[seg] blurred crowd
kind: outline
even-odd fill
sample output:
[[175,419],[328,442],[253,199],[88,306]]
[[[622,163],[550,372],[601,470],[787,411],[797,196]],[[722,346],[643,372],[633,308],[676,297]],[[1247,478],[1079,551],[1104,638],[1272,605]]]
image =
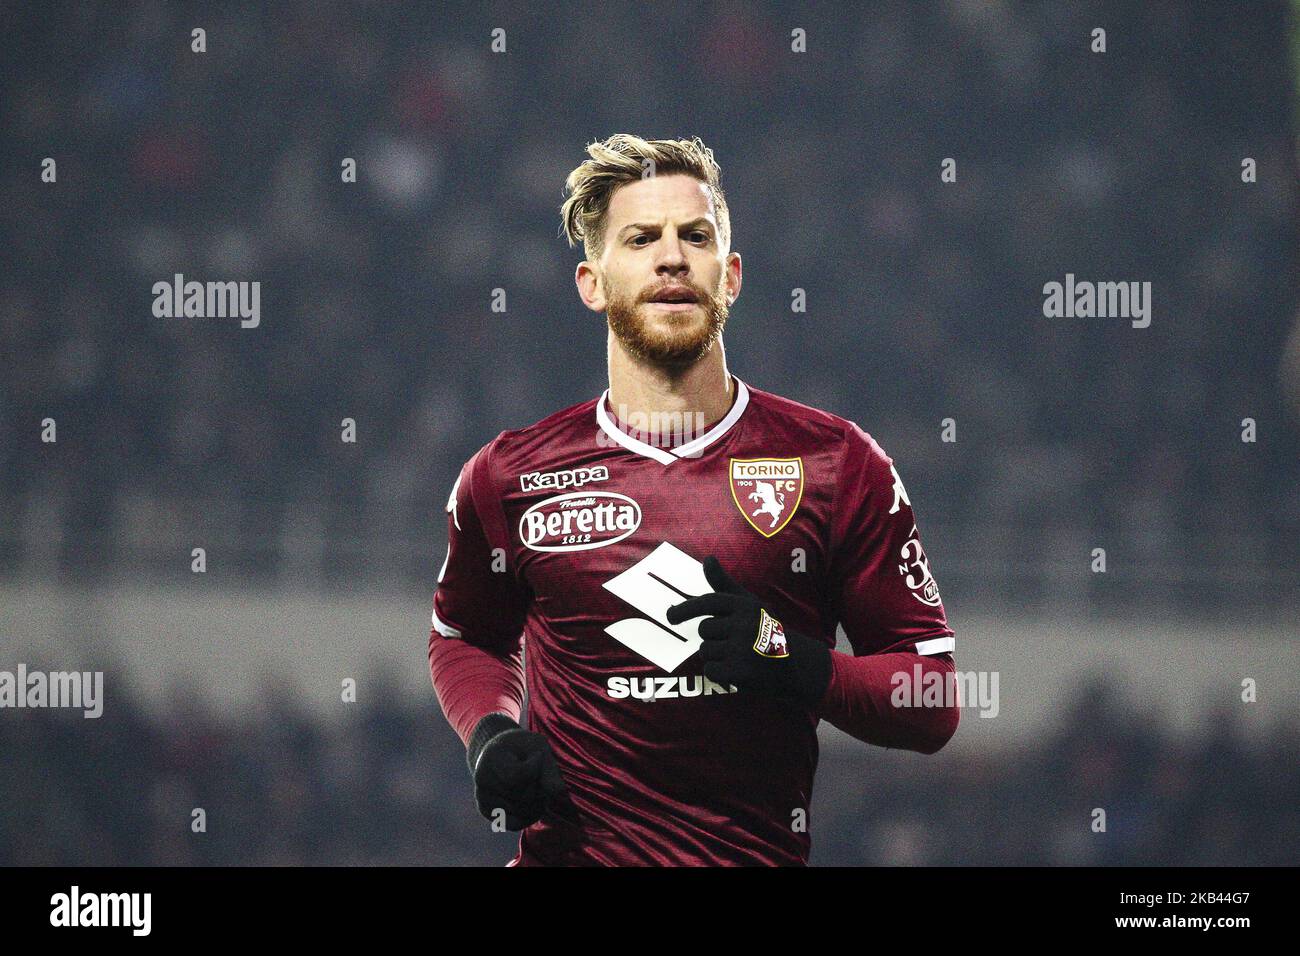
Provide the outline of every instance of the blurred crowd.
[[[701,135],[721,160],[746,281],[726,336],[733,370],[750,383],[857,419],[899,462],[924,523],[952,529],[951,561],[1012,563],[1021,577],[1044,566],[1052,542],[1114,548],[1134,576],[1190,573],[1194,587],[1273,575],[1300,538],[1295,421],[1287,417],[1278,357],[1295,318],[1297,233],[1287,4],[1259,3],[1244,17],[1230,4],[1024,5],[958,1],[859,6],[754,4],[550,6],[367,3],[9,5],[5,11],[5,166],[0,172],[0,224],[7,253],[0,294],[0,572],[184,569],[192,546],[207,544],[224,565],[266,581],[295,568],[343,582],[374,574],[393,584],[428,586],[442,553],[442,506],[459,464],[488,438],[603,390],[603,330],[571,286],[578,254],[557,238],[562,181],[590,141],[623,130],[653,137]],[[1042,286],[1066,277],[1153,283],[1153,324],[1136,330],[1124,319],[1044,319]],[[179,272],[188,279],[260,281],[262,321],[154,318],[151,287]],[[57,183],[39,181],[42,158],[57,159]],[[793,29],[806,30],[809,53],[790,52]],[[940,183],[940,162],[956,159],[957,182]],[[1089,50],[1096,26],[1107,29],[1106,53]],[[1242,158],[1256,160],[1258,181],[1242,183]],[[1246,417],[1257,420],[1258,442],[1239,440]],[[790,311],[794,288],[807,291],[808,312]],[[343,159],[357,160],[357,183],[342,182]],[[43,420],[56,421],[57,443],[41,442]],[[191,50],[193,28],[206,30],[206,53]],[[341,441],[344,418],[356,421],[356,443]],[[505,290],[507,311],[492,311],[494,289]],[[958,441],[938,440],[951,417]]]
[[[1298,302],[1292,10],[1286,3],[1229,4],[1015,5],[980,0],[862,5],[752,3],[548,5],[362,3],[210,4],[154,2],[5,5],[0,239],[0,576],[186,575],[196,546],[221,582],[309,580],[430,590],[445,547],[443,506],[459,465],[489,438],[604,390],[604,329],[576,298],[571,271],[581,255],[557,237],[562,183],[590,142],[624,130],[652,138],[701,136],[719,158],[746,280],[725,336],[732,370],[749,383],[856,419],[898,460],[947,594],[1021,586],[1026,608],[1063,582],[1048,571],[1104,545],[1117,572],[1092,597],[1150,603],[1156,590],[1224,614],[1295,598],[1300,512],[1295,395],[1279,368]],[[272,703],[262,713],[214,714],[180,689],[166,718],[121,699],[100,719],[30,710],[0,716],[0,863],[504,863],[515,847],[476,816],[460,747],[434,704],[392,691],[325,721]],[[1079,695],[1055,734],[1026,750],[920,756],[859,747],[826,749],[813,809],[814,863],[1291,863],[1300,852],[1300,736],[1293,725],[1250,744],[1225,714],[1203,738],[1175,736],[1100,684]],[[1152,282],[1153,320],[1044,318],[1042,286],[1070,273],[1083,280]],[[154,317],[152,286],[179,273],[189,279],[261,282],[261,321]],[[791,30],[806,30],[808,53],[791,53]],[[1106,29],[1106,53],[1091,52],[1093,28]],[[1089,829],[1096,807],[1107,810],[1106,833]],[[40,181],[44,158],[56,159],[57,181]],[[205,809],[206,833],[191,832],[193,808]],[[1240,441],[1244,418],[1256,421],[1257,442]],[[957,182],[939,181],[946,158],[956,160]],[[807,312],[791,312],[793,289],[806,291]]]
[[[178,712],[155,717],[120,696],[96,721],[74,712],[29,710],[5,715],[0,728],[0,864],[121,865],[285,865],[290,864],[503,865],[517,848],[514,835],[492,833],[475,808],[462,748],[433,704],[413,706],[408,695],[379,693],[332,722],[279,707],[233,721],[195,708],[189,695],[177,695]],[[1204,736],[1176,736],[1103,683],[1089,686],[1063,708],[1060,728],[1028,749],[997,753],[943,751],[931,757],[858,745],[823,748],[811,815],[815,865],[1037,864],[1256,865],[1293,864],[1300,855],[1300,732],[1293,723],[1251,744],[1228,712],[1215,717]],[[1104,833],[1093,830],[1096,809],[1105,810]]]

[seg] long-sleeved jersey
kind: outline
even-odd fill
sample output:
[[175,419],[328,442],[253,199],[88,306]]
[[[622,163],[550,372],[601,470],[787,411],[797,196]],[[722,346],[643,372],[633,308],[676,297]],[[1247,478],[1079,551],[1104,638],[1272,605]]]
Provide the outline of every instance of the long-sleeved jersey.
[[[519,719],[527,689],[527,727],[550,740],[570,797],[522,834],[516,864],[803,864],[808,859],[810,807],[820,718],[869,743],[933,752],[956,730],[956,706],[894,708],[889,701],[901,675],[951,674],[954,641],[902,481],[889,456],[855,423],[734,382],[736,394],[729,414],[699,435],[672,447],[642,437],[689,430],[689,422],[621,420],[604,395],[492,440],[464,465],[447,504],[450,543],[435,595],[429,654],[434,685],[449,721],[465,741],[480,717],[498,711]],[[668,606],[710,590],[700,564],[711,554],[786,627],[833,646],[841,623],[854,653],[833,652],[832,680],[819,707],[806,707],[747,694],[703,677],[696,620],[673,626],[664,617]]]

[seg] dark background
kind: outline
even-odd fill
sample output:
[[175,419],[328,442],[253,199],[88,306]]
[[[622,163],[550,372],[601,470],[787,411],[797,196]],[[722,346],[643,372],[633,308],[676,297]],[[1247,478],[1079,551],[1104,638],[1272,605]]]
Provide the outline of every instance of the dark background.
[[[1284,4],[1021,4],[955,2],[871,4],[414,4],[4,4],[3,164],[0,168],[0,665],[107,670],[106,717],[0,710],[0,863],[505,862],[512,838],[487,835],[473,811],[462,752],[422,678],[428,602],[445,547],[444,501],[459,465],[489,438],[604,390],[603,322],[580,305],[571,278],[580,254],[557,237],[562,182],[589,142],[623,130],[650,138],[701,136],[719,158],[746,281],[725,336],[731,368],[748,383],[855,419],[899,462],[958,636],[958,668],[997,667],[997,655],[962,657],[967,618],[979,649],[1022,624],[1071,675],[1045,721],[1000,747],[960,741],[933,759],[845,745],[827,748],[813,809],[814,863],[1294,863],[1300,846],[1300,737],[1294,694],[1264,695],[1262,724],[1243,719],[1236,671],[1188,706],[1179,655],[1240,640],[1281,677],[1296,672],[1298,437],[1294,8]],[[186,602],[222,599],[300,628],[251,708],[200,655],[150,670],[152,651],[181,639],[161,622]],[[349,601],[414,608],[407,631],[331,637],[371,649],[364,702],[333,718],[293,678],[323,647],[290,611],[316,595],[350,620]],[[261,327],[244,330],[235,319],[155,319],[151,286],[179,272],[192,279],[261,281]],[[1153,321],[1044,318],[1043,285],[1069,274],[1085,280],[1152,282]],[[1070,642],[1069,618],[1110,636],[1115,655],[1049,647]],[[223,650],[257,670],[270,637],[243,637]],[[1108,835],[1091,834],[1085,815],[1092,806],[1122,807]],[[1124,663],[1159,655],[1168,665],[1132,687]],[[201,839],[188,832],[188,807],[205,806],[215,824]],[[205,546],[211,567],[196,585],[189,549]],[[95,608],[132,608],[125,627],[106,624]],[[45,156],[58,160],[58,183],[39,181]],[[342,158],[358,160],[358,182],[340,182]],[[809,53],[789,51],[794,28],[807,30]],[[339,441],[341,419],[356,419],[358,442]],[[957,159],[957,183],[939,181],[943,158]],[[1107,549],[1108,573],[1089,570],[1095,547]],[[1258,182],[1241,182],[1242,158],[1257,160]],[[207,53],[189,49],[194,26],[207,30]],[[57,420],[58,443],[40,442],[45,417]],[[1096,26],[1107,30],[1107,53],[1089,51]],[[507,53],[490,52],[492,29],[505,29]],[[808,312],[790,311],[794,288],[807,290]],[[1258,442],[1239,439],[1246,417],[1257,421]],[[945,418],[956,420],[957,442],[939,441]],[[204,644],[203,617],[182,638]],[[1042,696],[1031,680],[1006,693]]]

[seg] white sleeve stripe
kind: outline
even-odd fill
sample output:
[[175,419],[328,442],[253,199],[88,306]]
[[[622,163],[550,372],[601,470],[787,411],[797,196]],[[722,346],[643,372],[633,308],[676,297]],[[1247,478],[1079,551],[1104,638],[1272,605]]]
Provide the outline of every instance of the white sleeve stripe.
[[918,655],[927,656],[953,651],[955,647],[955,638],[950,636],[917,642],[914,649]]
[[448,625],[441,621],[436,613],[436,605],[431,618],[433,627],[445,638],[462,638],[462,631]]

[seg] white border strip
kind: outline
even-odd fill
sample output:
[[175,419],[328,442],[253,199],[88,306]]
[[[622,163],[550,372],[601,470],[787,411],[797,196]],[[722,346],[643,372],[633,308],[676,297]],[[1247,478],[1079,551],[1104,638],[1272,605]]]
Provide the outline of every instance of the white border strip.
[[680,458],[693,457],[706,447],[719,439],[739,420],[749,402],[749,390],[743,382],[733,376],[737,386],[736,396],[730,411],[705,434],[674,449],[668,450],[656,447],[633,437],[620,428],[611,418],[606,408],[609,392],[608,388],[600,397],[596,406],[596,416],[599,428],[621,447],[667,466]]
[[715,426],[703,435],[672,450],[672,454],[678,458],[691,457],[723,436],[738,420],[747,406],[749,399],[748,389],[742,381],[736,377],[737,393],[731,409]]
[[460,638],[463,636],[461,631],[441,621],[436,612],[436,604],[431,615],[431,622],[434,628],[445,638]]
[[596,414],[599,427],[619,445],[632,452],[652,459],[664,465],[670,464],[677,459],[669,452],[633,438],[617,426],[611,419],[606,409],[606,403],[609,393],[608,388],[597,401]]
[[950,636],[917,642],[914,649],[918,655],[927,656],[954,651],[955,645],[955,638]]

